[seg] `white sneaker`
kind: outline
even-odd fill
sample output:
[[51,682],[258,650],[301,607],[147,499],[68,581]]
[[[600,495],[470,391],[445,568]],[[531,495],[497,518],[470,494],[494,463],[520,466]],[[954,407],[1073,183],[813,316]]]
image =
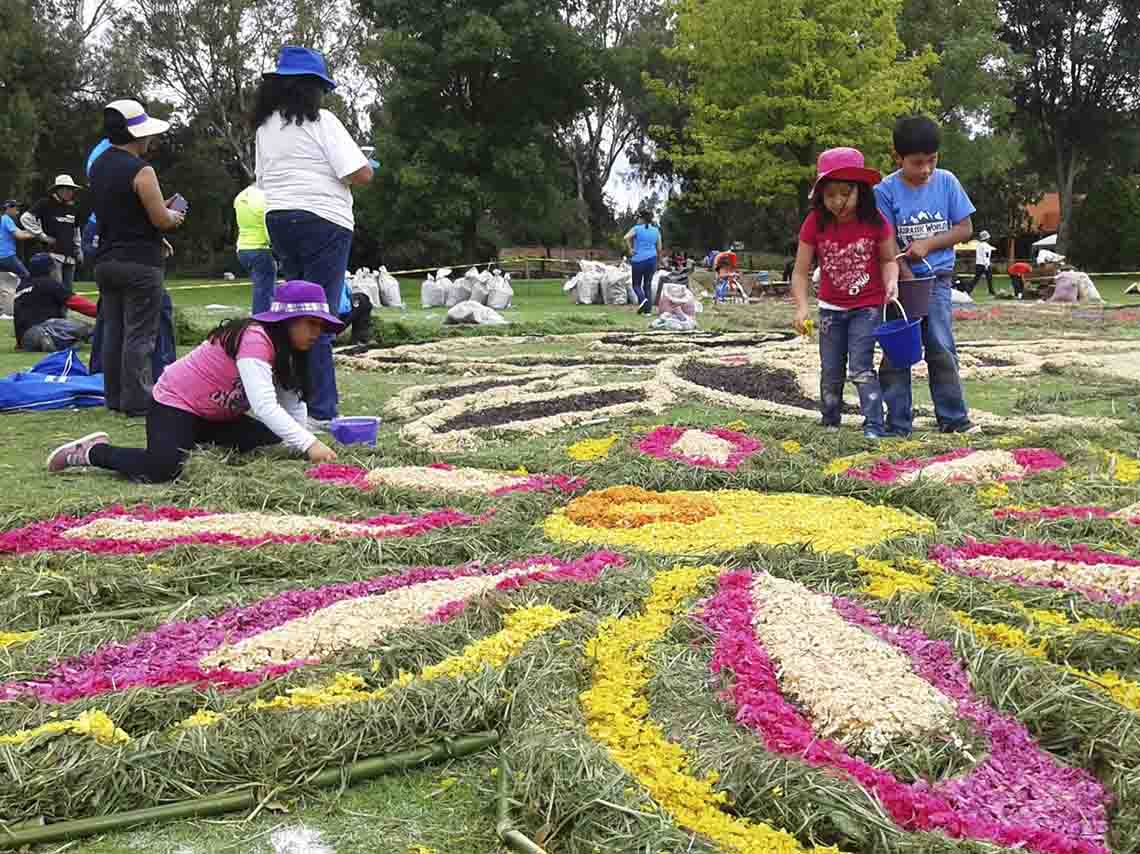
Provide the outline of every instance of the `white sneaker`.
[[84,467],[90,465],[89,456],[91,448],[103,444],[109,444],[109,435],[104,432],[95,432],[84,437],[64,444],[55,449],[48,457],[46,465],[50,472],[58,472],[70,467]]

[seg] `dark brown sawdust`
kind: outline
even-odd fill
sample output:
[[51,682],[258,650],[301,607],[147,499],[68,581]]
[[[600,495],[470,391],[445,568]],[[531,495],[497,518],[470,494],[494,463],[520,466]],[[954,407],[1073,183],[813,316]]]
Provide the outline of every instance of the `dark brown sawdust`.
[[[680,365],[677,372],[682,378],[698,385],[752,398],[819,412],[819,402],[805,395],[802,391],[794,373],[787,369],[775,369],[757,365],[739,366],[713,365],[696,360],[689,360]],[[842,408],[843,413],[859,415],[860,407],[845,403]]]
[[463,413],[445,422],[436,431],[440,433],[482,427],[491,427],[515,421],[527,421],[568,412],[596,410],[607,406],[644,400],[646,392],[642,389],[620,389],[609,391],[578,394],[542,401],[525,401]]

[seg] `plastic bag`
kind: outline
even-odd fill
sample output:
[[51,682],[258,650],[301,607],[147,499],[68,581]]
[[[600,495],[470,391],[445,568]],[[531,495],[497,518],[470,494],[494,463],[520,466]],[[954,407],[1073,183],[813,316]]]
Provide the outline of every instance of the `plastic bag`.
[[[385,266],[381,266],[376,276],[378,280],[378,296],[379,304],[388,307],[404,308],[404,303],[402,297],[398,280],[388,272]],[[368,298],[373,299],[370,293]]]
[[627,305],[629,301],[629,294],[632,289],[632,274],[630,268],[616,267],[609,267],[603,275],[602,293],[604,304],[609,305]]
[[470,300],[464,300],[449,309],[443,323],[450,324],[470,323],[481,325],[505,325],[510,322],[502,317],[498,312],[491,308]]
[[468,279],[465,277],[453,281],[449,281],[446,287],[446,294],[445,305],[450,308],[462,302],[470,300],[471,294],[471,288]]
[[360,268],[350,276],[346,276],[346,283],[349,287],[350,293],[362,293],[366,295],[374,306],[381,306],[381,300],[380,290],[375,275],[372,271],[367,268]]
[[494,310],[505,310],[511,306],[513,299],[513,289],[510,283],[510,274],[503,275],[497,269],[488,287],[487,305]]
[[675,312],[662,313],[648,325],[653,329],[658,329],[666,331],[691,331],[696,329],[697,325],[695,319],[689,315]]
[[577,282],[575,293],[577,303],[586,305],[602,303],[602,283],[603,273],[590,271],[581,273],[576,278]]
[[427,277],[421,285],[421,304],[423,308],[428,308],[444,306],[446,303],[446,289],[430,272]]

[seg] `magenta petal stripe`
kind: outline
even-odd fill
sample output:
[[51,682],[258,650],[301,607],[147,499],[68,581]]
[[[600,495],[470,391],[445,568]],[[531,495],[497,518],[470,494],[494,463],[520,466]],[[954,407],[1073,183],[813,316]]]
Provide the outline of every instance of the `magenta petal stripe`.
[[877,617],[849,600],[834,597],[834,608],[849,622],[863,627],[909,657],[915,672],[956,703],[959,715],[972,721],[991,743],[988,757],[963,778],[930,784],[901,782],[893,775],[847,753],[839,743],[815,737],[811,723],[786,700],[778,684],[775,667],[756,635],[750,572],[731,572],[721,576],[718,592],[709,600],[700,616],[715,634],[716,644],[710,667],[714,673],[731,672],[734,682],[724,697],[734,705],[736,722],[758,733],[769,751],[841,773],[876,796],[892,819],[906,830],[942,832],[953,838],[976,839],[1046,854],[1105,854],[1106,806],[1110,799],[1103,787],[1087,772],[1062,765],[1036,745],[1021,722],[999,713],[972,692],[967,677],[948,643],[933,640],[917,630],[883,625]]

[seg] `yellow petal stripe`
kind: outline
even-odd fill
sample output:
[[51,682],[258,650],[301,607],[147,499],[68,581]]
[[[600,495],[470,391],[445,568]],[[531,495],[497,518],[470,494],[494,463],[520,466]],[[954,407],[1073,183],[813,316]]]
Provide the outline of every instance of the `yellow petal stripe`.
[[[1042,636],[1033,638],[1022,628],[1005,623],[983,623],[960,611],[950,611],[955,622],[972,632],[976,638],[984,644],[1010,650],[1042,660],[1048,660],[1047,636],[1091,632],[1117,634],[1140,640],[1140,630],[1117,626],[1105,620],[1093,618],[1072,619],[1065,613],[1025,607],[1023,603],[998,595],[994,597],[1019,611]],[[915,561],[911,572],[897,569],[887,562],[860,557],[855,558],[858,566],[868,577],[862,591],[868,595],[885,599],[897,593],[922,593],[932,591],[932,577],[940,572],[933,564]],[[1140,711],[1140,684],[1126,679],[1113,670],[1100,672],[1080,670],[1063,663],[1049,662],[1109,695],[1117,704],[1134,711]]]
[[36,631],[16,632],[12,632],[0,631],[0,648],[26,643],[35,637],[37,633]]
[[[502,666],[518,653],[526,643],[570,618],[572,614],[544,604],[517,610],[506,616],[501,630],[468,645],[459,653],[427,667],[417,675],[401,674],[392,685],[370,690],[364,679],[354,674],[339,673],[328,683],[318,686],[294,688],[269,700],[258,700],[246,707],[251,711],[321,708],[380,699],[393,687],[405,685],[413,681],[429,681],[473,673],[485,667],[497,668]],[[182,728],[209,726],[221,720],[225,716],[215,712],[201,711],[177,725]],[[233,708],[229,714],[242,710]]]
[[[805,544],[820,552],[845,552],[868,547],[904,534],[934,531],[933,523],[923,517],[889,507],[875,506],[850,498],[790,493],[763,493],[747,490],[653,492],[626,486],[589,493],[550,515],[544,522],[544,534],[555,541],[635,548],[664,554],[693,554],[727,550],[752,545]],[[593,517],[582,510],[596,510]]]
[[[727,799],[724,792],[715,791],[716,774],[698,778],[689,773],[683,749],[666,738],[660,727],[648,719],[648,704],[643,694],[651,674],[646,659],[650,646],[665,634],[680,606],[690,598],[701,581],[722,571],[719,567],[706,566],[665,571],[654,577],[643,615],[608,619],[600,623],[597,635],[585,647],[593,663],[592,686],[580,695],[589,734],[607,749],[613,761],[634,778],[678,824],[710,839],[724,850],[736,854],[792,854],[805,851],[791,834],[763,824],[732,816],[721,809]],[[837,854],[837,849],[827,847],[810,850]]]
[[98,710],[89,710],[79,714],[76,718],[67,720],[50,722],[31,729],[18,731],[10,734],[0,735],[0,745],[17,745],[41,735],[50,734],[70,734],[93,737],[99,743],[109,745],[122,744],[130,741],[130,736],[116,726],[112,720],[105,712]]

